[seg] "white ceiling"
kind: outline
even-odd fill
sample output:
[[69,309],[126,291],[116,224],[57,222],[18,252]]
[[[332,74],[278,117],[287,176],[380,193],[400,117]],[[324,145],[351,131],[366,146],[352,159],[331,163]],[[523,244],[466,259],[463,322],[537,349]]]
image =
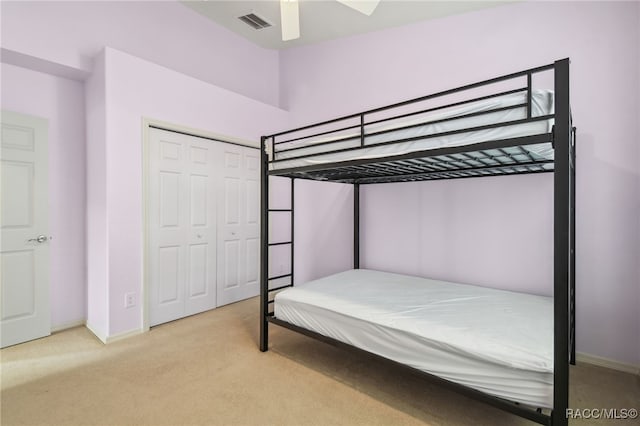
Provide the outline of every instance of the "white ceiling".
[[[207,0],[203,1],[182,1],[183,4],[228,29],[265,48],[282,49],[369,32],[419,21],[491,7],[507,4],[513,1],[456,1],[398,0],[382,0],[371,16],[364,15],[334,0],[299,0],[300,29],[301,38],[285,42],[281,41],[279,0]],[[255,30],[236,18],[249,13],[255,13],[274,26],[265,29]]]

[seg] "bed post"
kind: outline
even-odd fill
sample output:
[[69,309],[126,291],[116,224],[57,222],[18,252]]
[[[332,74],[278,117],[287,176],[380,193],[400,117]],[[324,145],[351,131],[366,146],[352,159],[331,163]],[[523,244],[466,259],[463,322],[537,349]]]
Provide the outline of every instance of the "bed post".
[[354,240],[353,245],[354,249],[353,258],[353,269],[360,269],[360,183],[353,183],[354,191]]
[[555,92],[554,155],[554,389],[554,398],[552,416],[552,426],[566,426],[568,422],[567,416],[569,385],[569,321],[570,317],[569,294],[570,251],[571,179],[571,158],[570,147],[572,130],[569,103],[569,58],[555,62],[554,86]]
[[294,227],[295,221],[294,213],[295,197],[295,178],[291,176],[290,181],[290,231],[290,242],[291,240],[290,249],[290,282],[292,286],[295,284],[294,265],[295,267],[294,254],[295,254],[294,247],[294,239],[295,231]]
[[570,279],[570,307],[571,311],[570,326],[571,351],[570,358],[570,364],[576,365],[576,351],[575,328],[576,305],[575,302],[576,293],[575,288],[575,282],[576,278],[575,273],[576,244],[575,229],[576,203],[576,147],[577,143],[576,138],[576,127],[572,127],[571,159],[571,231],[571,236]]
[[268,350],[268,323],[267,319],[268,311],[268,289],[269,285],[268,276],[269,271],[268,264],[268,232],[269,208],[268,204],[269,200],[269,193],[268,156],[266,152],[266,136],[261,137],[261,169],[261,197],[260,208],[261,212],[260,251],[260,349],[263,353]]
[[576,254],[575,243],[575,234],[576,192],[576,127],[572,127],[570,153],[571,151],[571,163],[570,174],[571,184],[570,188],[571,194],[570,203],[571,201],[570,212],[570,273],[569,289],[570,325],[570,349],[571,349],[569,361],[571,365],[576,365],[576,359],[575,324],[575,298],[576,294],[575,289],[575,258]]

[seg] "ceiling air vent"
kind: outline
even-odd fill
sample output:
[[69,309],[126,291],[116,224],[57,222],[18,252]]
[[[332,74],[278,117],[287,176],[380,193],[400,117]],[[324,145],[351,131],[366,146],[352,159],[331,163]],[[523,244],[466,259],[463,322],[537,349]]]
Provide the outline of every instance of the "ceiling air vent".
[[249,14],[238,17],[238,19],[257,30],[273,26],[262,18],[253,13],[249,13]]

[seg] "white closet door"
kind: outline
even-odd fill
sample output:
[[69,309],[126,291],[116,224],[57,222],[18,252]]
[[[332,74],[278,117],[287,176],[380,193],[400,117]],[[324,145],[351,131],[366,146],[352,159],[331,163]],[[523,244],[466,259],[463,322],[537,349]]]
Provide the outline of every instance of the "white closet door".
[[216,307],[216,168],[215,163],[220,145],[204,139],[157,129],[150,129],[149,190],[149,322],[152,326],[208,310]]
[[51,327],[49,292],[48,193],[48,168],[47,121],[40,118],[2,111],[1,142],[1,212],[0,216],[1,236],[0,266],[1,318],[1,348],[49,335]]
[[255,296],[259,293],[259,176],[259,150],[227,144],[223,144],[222,163],[222,180],[220,186],[218,225],[219,230],[218,245],[218,305],[223,305]]

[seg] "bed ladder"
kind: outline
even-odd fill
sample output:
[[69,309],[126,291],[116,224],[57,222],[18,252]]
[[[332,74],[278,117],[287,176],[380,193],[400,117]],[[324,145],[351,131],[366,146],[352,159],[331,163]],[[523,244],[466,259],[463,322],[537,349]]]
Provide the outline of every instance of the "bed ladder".
[[[260,332],[260,350],[264,352],[268,350],[268,327],[269,317],[273,316],[272,306],[274,302],[271,295],[279,291],[294,285],[294,210],[295,178],[290,178],[290,208],[269,208],[269,186],[268,155],[266,151],[266,141],[263,137],[261,143],[262,160],[261,199],[261,238],[260,265],[261,269],[260,292],[261,315]],[[290,272],[274,276],[270,276],[270,252],[272,247],[286,246],[290,246],[288,252],[290,259]],[[288,214],[290,222],[290,236],[289,241],[271,242],[269,234],[271,214]],[[278,283],[273,288],[271,284],[275,281],[288,279],[289,284]]]

